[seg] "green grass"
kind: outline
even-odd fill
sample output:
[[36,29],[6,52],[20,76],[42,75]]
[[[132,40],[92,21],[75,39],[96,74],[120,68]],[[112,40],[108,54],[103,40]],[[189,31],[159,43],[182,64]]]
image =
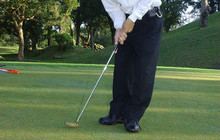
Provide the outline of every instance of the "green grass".
[[156,140],[174,139],[183,140],[189,139],[192,140],[212,140],[219,139],[220,135],[220,105],[219,101],[220,81],[220,71],[214,70],[186,68],[164,67],[158,67],[153,98],[150,106],[140,122],[142,129],[140,133],[136,134],[131,134],[126,132],[122,124],[111,126],[106,126],[98,124],[98,118],[107,115],[109,107],[109,103],[112,97],[111,93],[113,65],[111,65],[104,75],[82,117],[77,128],[68,128],[63,123],[67,121],[74,121],[81,110],[103,68],[103,65],[74,64],[54,63],[40,63],[8,62],[2,62],[6,64],[8,69],[18,69],[22,74],[16,75],[0,72],[0,139],[5,140],[26,140],[50,139],[59,140],[63,139],[68,140],[88,139],[101,140],[105,139],[110,140],[114,139],[127,140],[143,139]]
[[[58,62],[63,63],[76,63],[81,64],[79,63],[90,64],[102,64],[106,63],[110,55],[114,48],[113,45],[111,45],[100,51],[93,51],[86,48],[83,48],[79,46],[76,46],[72,49],[67,50],[69,51],[63,52],[58,51],[56,47],[51,47],[44,49],[42,49],[36,52],[30,53],[25,55],[25,60],[28,61],[50,62],[54,63]],[[8,61],[13,61],[17,60],[18,47],[17,46],[11,47],[12,46],[9,46],[5,47],[0,47],[0,55]],[[58,59],[55,57],[60,57],[63,59]],[[113,65],[114,59],[111,62]]]
[[[76,46],[72,49],[69,49],[69,50],[65,52],[61,52],[57,51],[57,49],[53,47],[48,48],[44,50],[40,51],[40,56],[39,53],[35,54],[36,55],[31,54],[27,56],[28,59],[41,61],[42,62],[51,62],[70,63],[75,63],[94,64],[102,64],[106,63],[110,55],[114,48],[113,46],[109,46],[104,49],[100,51],[93,51],[86,48],[78,47],[80,46]],[[56,59],[57,56],[63,58],[61,59]],[[110,62],[113,63],[114,59]]]
[[18,46],[3,46],[5,47],[0,47],[0,53],[1,55],[6,54],[14,54],[18,53]]
[[15,60],[17,57],[18,50],[18,46],[3,46],[5,47],[0,46],[0,62],[3,58],[3,60]]
[[220,67],[220,40],[219,38],[220,34],[219,29],[220,31],[220,12],[218,12],[210,16],[208,20],[208,27],[200,29],[199,28],[199,22],[198,20],[189,24],[186,25],[180,28],[163,35],[160,52],[159,60],[158,64],[160,65],[167,66],[190,67],[199,68],[213,68],[217,66]]

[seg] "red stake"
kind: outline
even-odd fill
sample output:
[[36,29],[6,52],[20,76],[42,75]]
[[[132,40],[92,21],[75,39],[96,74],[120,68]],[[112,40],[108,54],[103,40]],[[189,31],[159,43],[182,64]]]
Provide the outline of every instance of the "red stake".
[[9,70],[0,68],[0,71],[5,72],[11,73],[14,74],[21,74],[16,70]]

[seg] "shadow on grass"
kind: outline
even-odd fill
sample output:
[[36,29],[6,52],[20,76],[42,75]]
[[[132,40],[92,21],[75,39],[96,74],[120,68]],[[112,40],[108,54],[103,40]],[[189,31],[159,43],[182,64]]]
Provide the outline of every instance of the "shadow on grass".
[[7,60],[5,61],[16,61],[17,59],[17,54],[3,54],[1,55],[5,60],[3,61]]

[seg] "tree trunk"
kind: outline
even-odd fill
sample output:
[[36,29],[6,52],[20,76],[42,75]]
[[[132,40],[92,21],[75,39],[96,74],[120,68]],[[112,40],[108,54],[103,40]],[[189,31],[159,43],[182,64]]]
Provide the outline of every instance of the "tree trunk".
[[[215,3],[215,1],[214,0],[210,0],[210,8],[211,6],[210,14],[212,14],[216,12]],[[205,0],[205,1],[209,1],[207,0]],[[204,1],[202,0],[200,0],[202,1]],[[209,2],[207,2],[207,3],[208,3]]]
[[200,15],[200,28],[206,27],[207,26],[208,18],[209,15],[211,11],[211,8],[208,3],[208,0],[201,0],[201,4]]
[[217,1],[218,5],[218,13],[220,10],[220,0]]
[[48,27],[47,31],[48,29],[47,35],[48,43],[48,47],[52,46],[51,45],[51,37],[52,27],[50,26],[48,26]]
[[81,23],[80,18],[80,12],[78,8],[77,12],[76,23],[76,45],[79,45],[80,35],[80,27]]
[[75,40],[74,39],[74,28],[71,20],[70,25],[70,35],[72,36],[73,42],[74,47],[76,44]]
[[114,45],[114,42],[115,30],[113,23],[110,17],[108,15],[109,26],[110,24],[111,37],[112,41],[112,45]]
[[18,59],[19,61],[23,61],[24,59],[24,41],[23,28],[22,30],[23,25],[23,21],[22,21],[18,23],[16,23],[16,29],[18,33],[19,43]]
[[91,37],[90,30],[90,26],[88,26],[86,27],[87,33],[87,37],[86,44],[89,44]]
[[80,39],[80,26],[77,22],[76,27],[76,45],[79,45]]
[[33,39],[32,42],[32,51],[36,51],[38,47],[38,43],[39,45],[38,41],[39,43],[38,39]]
[[87,37],[84,36],[84,35],[80,33],[80,37],[82,41],[83,46],[84,45],[88,45],[90,41],[91,37],[89,30],[89,28],[87,25],[86,29],[87,33]]
[[116,44],[115,43],[114,39],[115,33],[115,28],[112,26],[110,26],[111,34],[112,45]]
[[93,33],[92,26],[89,26],[89,31],[91,44],[91,49],[94,50],[95,50],[94,46]]

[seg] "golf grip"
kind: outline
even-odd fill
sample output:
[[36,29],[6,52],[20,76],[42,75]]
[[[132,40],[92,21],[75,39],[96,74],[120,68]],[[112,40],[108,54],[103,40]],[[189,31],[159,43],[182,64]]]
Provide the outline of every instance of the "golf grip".
[[96,83],[88,99],[81,112],[77,119],[76,123],[78,123],[79,119],[80,119],[82,114],[84,111],[86,107],[94,92],[99,82],[105,71],[106,70],[109,63],[113,56],[116,51],[117,47],[117,45],[116,45],[111,55],[104,68]]

